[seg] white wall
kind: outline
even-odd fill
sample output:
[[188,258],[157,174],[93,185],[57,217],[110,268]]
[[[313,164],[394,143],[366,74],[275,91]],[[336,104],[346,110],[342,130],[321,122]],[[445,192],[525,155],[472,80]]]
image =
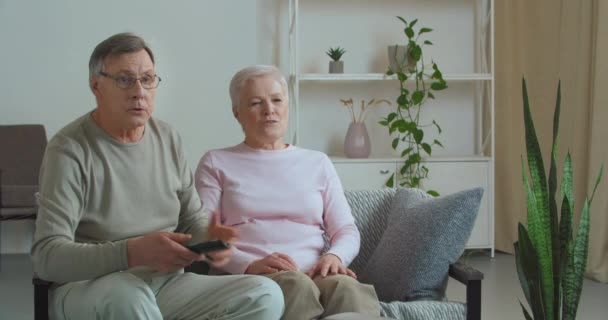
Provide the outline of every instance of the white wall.
[[[112,34],[125,31],[135,32],[148,41],[156,55],[157,71],[163,80],[158,90],[155,115],[175,126],[183,137],[185,152],[191,167],[195,167],[204,151],[238,143],[243,138],[240,128],[232,117],[227,89],[230,78],[239,68],[256,63],[278,63],[276,34],[277,0],[188,0],[172,1],[150,0],[115,0],[93,1],[71,0],[54,1],[34,0],[0,0],[0,98],[0,124],[41,123],[45,125],[49,137],[66,124],[95,107],[93,96],[88,88],[88,59],[95,45]],[[31,243],[32,222],[2,222],[2,253],[27,252]]]
[[[157,72],[164,79],[158,90],[155,115],[176,127],[183,137],[186,156],[193,170],[205,150],[237,144],[242,138],[241,130],[231,114],[227,90],[230,78],[238,69],[255,63],[276,64],[287,74],[288,70],[287,33],[287,0],[100,0],[0,0],[0,124],[43,123],[49,136],[69,122],[94,108],[94,99],[88,88],[88,59],[95,45],[112,34],[124,31],[132,31],[144,37],[153,48],[157,59]],[[421,23],[434,27],[433,39],[436,44],[430,52],[431,57],[438,59],[444,73],[472,72],[471,17],[467,14],[473,2],[466,0],[418,1],[385,0],[378,2],[363,0],[335,1],[315,0],[301,0],[300,68],[302,72],[326,72],[328,58],[325,53],[329,46],[341,45],[349,50],[344,58],[346,72],[383,72],[386,64],[386,46],[401,38],[401,25],[393,16],[399,14],[410,20],[414,16],[421,17]],[[394,100],[393,88],[380,84],[338,85],[306,84],[301,92],[300,124],[301,146],[317,149],[335,155],[341,155],[343,139],[348,123],[348,114],[337,98],[369,99],[373,97]],[[461,97],[468,89],[467,85],[453,83],[449,85],[457,91],[446,91],[440,106],[430,106],[444,128],[444,143],[449,151],[471,153],[473,145],[470,138],[474,129],[461,125],[471,122],[472,113],[461,108],[473,103]],[[0,252],[27,252],[31,242],[32,222],[2,223],[2,242]],[[385,128],[374,124],[389,111],[385,108],[379,108],[371,112],[367,122],[371,138],[373,156],[384,156],[390,148]],[[292,142],[294,126],[293,113],[288,141]],[[342,8],[348,1],[349,9]]]

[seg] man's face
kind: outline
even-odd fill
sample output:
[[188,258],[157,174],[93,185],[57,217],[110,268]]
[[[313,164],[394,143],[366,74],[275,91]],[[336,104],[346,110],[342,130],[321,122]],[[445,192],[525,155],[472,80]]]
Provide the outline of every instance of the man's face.
[[[126,89],[121,88],[117,85],[116,81],[108,77],[98,76],[92,78],[91,83],[91,87],[98,103],[97,110],[103,117],[112,121],[115,127],[126,130],[131,130],[145,125],[153,113],[156,89],[144,89],[140,81],[136,81],[134,85]],[[146,76],[155,76],[154,64],[146,51],[143,49],[136,52],[107,57],[104,62],[103,72],[111,77],[120,77],[124,76],[140,78]]]
[[288,117],[288,98],[285,90],[280,83],[271,76],[262,76],[248,80],[241,90],[239,101],[239,105],[234,114],[244,130],[247,139],[251,139],[258,142],[265,143],[273,143],[280,142],[287,129]]

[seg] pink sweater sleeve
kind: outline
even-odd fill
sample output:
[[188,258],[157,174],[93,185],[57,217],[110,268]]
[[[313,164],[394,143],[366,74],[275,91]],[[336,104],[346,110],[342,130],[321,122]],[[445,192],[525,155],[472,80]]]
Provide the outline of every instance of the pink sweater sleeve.
[[[219,211],[221,207],[222,185],[222,178],[218,171],[213,165],[213,154],[208,152],[201,158],[195,174],[195,184],[204,208],[213,211]],[[247,268],[256,258],[255,256],[239,250],[233,246],[233,253],[229,262],[221,267],[222,270],[233,274],[243,274]],[[221,211],[220,212],[220,222],[224,222]]]
[[344,265],[348,266],[357,255],[360,247],[360,235],[353,218],[350,207],[347,202],[341,183],[333,165],[327,157],[324,163],[327,182],[326,188],[323,192],[324,210],[323,218],[326,230],[330,238],[330,247],[327,253],[333,254],[339,257]]
[[210,211],[219,211],[222,192],[222,183],[220,175],[213,165],[212,154],[208,152],[201,158],[195,173],[195,185],[204,208]]

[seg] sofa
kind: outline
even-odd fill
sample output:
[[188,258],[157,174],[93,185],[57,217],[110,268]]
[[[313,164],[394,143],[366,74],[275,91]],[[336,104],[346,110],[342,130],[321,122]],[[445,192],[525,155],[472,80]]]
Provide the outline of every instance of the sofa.
[[[387,189],[378,190],[346,191],[345,196],[350,206],[361,235],[361,245],[359,254],[349,267],[358,275],[360,281],[374,285],[379,295],[383,317],[402,320],[469,320],[481,318],[481,289],[482,273],[457,261],[469,236],[476,216],[481,193],[478,189],[438,198],[432,198],[419,189]],[[35,297],[35,319],[48,319],[48,305],[47,296],[50,283],[34,277]],[[446,301],[445,296],[448,275],[466,286],[466,302]],[[195,263],[185,271],[206,274],[209,268],[203,263]],[[400,226],[393,216],[414,218],[419,222],[423,220],[421,225],[405,221],[406,226]],[[467,208],[461,209],[453,204],[472,199]],[[398,230],[396,243],[389,241],[393,230]],[[450,256],[445,256],[444,247],[455,247]],[[394,268],[385,272],[376,269],[391,266],[391,260]],[[420,237],[423,248],[418,250],[415,243]],[[465,230],[456,234],[456,238],[452,237],[454,230]],[[422,229],[425,234],[421,237],[415,233]],[[408,225],[415,225],[415,230],[406,230]],[[405,256],[408,262],[403,263],[398,261]],[[436,225],[431,231],[427,228],[430,224]],[[382,256],[382,250],[388,253],[389,257]],[[410,254],[402,250],[416,250]],[[389,290],[383,289],[388,282]],[[416,218],[416,213],[424,215]],[[428,241],[425,237],[431,237],[432,241]],[[423,211],[425,207],[431,211]],[[461,215],[463,211],[468,217]],[[440,214],[448,214],[447,218]],[[398,290],[391,290],[393,286]]]
[[[457,254],[434,263],[420,262],[423,266],[416,266],[421,269],[427,269],[432,265],[439,266],[439,276],[444,272],[441,286],[433,299],[426,297],[419,299],[412,299],[405,297],[398,300],[385,301],[379,292],[383,316],[403,320],[416,320],[421,319],[436,320],[481,319],[481,282],[483,278],[482,273],[457,261],[462,252],[470,234],[477,212],[479,204],[477,200],[477,209],[472,205],[469,214],[468,221],[463,223],[461,217],[450,214],[450,218],[458,219],[457,223],[446,221],[438,221],[444,224],[466,224],[462,229],[466,229],[459,240],[452,239],[445,230],[436,230],[443,233],[451,243],[461,241],[456,247]],[[395,213],[395,197],[400,193],[411,193],[427,202],[431,208],[435,206],[435,202],[446,199],[450,210],[456,211],[450,205],[454,198],[470,198],[471,192],[464,191],[457,194],[433,199],[420,190],[404,189],[386,189],[377,190],[347,191],[345,193],[361,235],[361,246],[359,254],[349,267],[359,275],[359,281],[373,284],[378,291],[377,283],[366,274],[366,270],[377,252],[381,250],[378,246],[389,244],[383,237],[388,228],[396,226],[396,222],[391,220],[391,213]],[[466,286],[466,302],[446,301],[445,296],[448,275]],[[387,277],[389,282],[397,284],[399,275],[414,272],[404,267],[395,272],[400,274],[375,274],[376,279]],[[434,240],[424,248],[429,255],[441,255],[432,252],[442,249],[442,244]],[[406,214],[409,209],[401,207],[401,212],[396,214]],[[431,221],[436,220],[431,213],[426,220]],[[389,254],[399,255],[399,252],[390,250]],[[424,289],[427,284],[423,283],[419,285]],[[476,195],[481,199],[478,189]],[[404,233],[413,231],[402,230]],[[425,227],[417,225],[418,229]],[[434,271],[429,269],[427,273]]]

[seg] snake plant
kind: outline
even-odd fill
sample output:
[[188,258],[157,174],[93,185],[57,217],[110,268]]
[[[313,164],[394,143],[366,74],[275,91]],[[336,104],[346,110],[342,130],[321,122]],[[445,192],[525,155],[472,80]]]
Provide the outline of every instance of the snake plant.
[[518,223],[518,241],[514,243],[517,270],[521,286],[529,306],[529,312],[520,301],[521,308],[526,319],[557,319],[568,320],[575,319],[580,298],[587,258],[590,220],[590,206],[594,195],[602,176],[603,165],[599,172],[591,198],[584,201],[576,237],[573,239],[573,221],[574,203],[572,161],[568,151],[564,163],[560,195],[561,199],[560,218],[558,219],[556,166],[561,96],[561,84],[558,84],[557,97],[553,121],[553,141],[551,153],[551,161],[548,180],[545,171],[540,146],[538,142],[530,109],[525,79],[522,82],[525,134],[528,166],[530,177],[529,181],[522,158],[523,181],[527,197],[527,228]]

